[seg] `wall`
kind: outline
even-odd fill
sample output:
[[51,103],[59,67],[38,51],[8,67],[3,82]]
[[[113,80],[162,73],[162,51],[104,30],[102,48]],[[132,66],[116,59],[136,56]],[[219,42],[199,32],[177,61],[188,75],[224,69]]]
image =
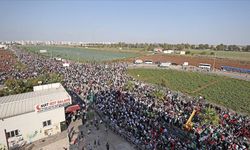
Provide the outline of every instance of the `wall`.
[[[56,109],[44,112],[36,113],[38,112],[33,112],[13,117],[0,120],[0,145],[7,145],[6,143],[4,129],[8,130],[7,131],[7,132],[12,131],[18,129],[20,133],[21,136],[17,138],[11,138],[10,137],[9,142],[13,140],[15,141],[19,140],[18,144],[17,142],[12,142],[20,145],[26,142],[29,143],[48,136],[46,133],[52,135],[60,132],[61,131],[60,126],[60,122],[65,121],[65,116],[64,107],[61,107]],[[51,120],[51,125],[47,127],[43,127],[43,121],[48,121],[46,120]],[[14,144],[10,144],[10,146],[12,145]]]

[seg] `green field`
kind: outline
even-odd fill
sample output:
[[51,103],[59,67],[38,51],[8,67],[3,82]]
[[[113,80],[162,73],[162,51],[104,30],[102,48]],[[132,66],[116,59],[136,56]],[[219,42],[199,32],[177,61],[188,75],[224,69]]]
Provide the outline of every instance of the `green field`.
[[22,46],[22,48],[27,50],[28,51],[32,52],[39,53],[39,50],[44,49],[48,50],[46,51],[48,52],[43,54],[43,55],[55,57],[59,57],[72,60],[87,61],[108,61],[112,60],[121,59],[139,56],[139,54],[134,52],[121,51],[109,50],[103,50],[105,49],[100,50],[87,48],[71,47],[53,46]]
[[250,52],[245,52],[229,51],[221,51],[205,50],[187,50],[185,51],[190,51],[190,54],[188,55],[196,55],[200,56],[199,55],[212,57],[216,56],[218,58],[225,58],[237,60],[244,61],[250,61]]
[[167,87],[173,90],[180,91],[186,94],[193,96],[197,96],[201,95],[205,97],[208,101],[230,108],[236,111],[245,113],[250,114],[250,82],[248,81],[239,80],[221,76],[209,75],[199,73],[191,72],[178,71],[174,70],[156,69],[129,69],[128,72],[130,75],[140,80],[155,84],[162,85]]

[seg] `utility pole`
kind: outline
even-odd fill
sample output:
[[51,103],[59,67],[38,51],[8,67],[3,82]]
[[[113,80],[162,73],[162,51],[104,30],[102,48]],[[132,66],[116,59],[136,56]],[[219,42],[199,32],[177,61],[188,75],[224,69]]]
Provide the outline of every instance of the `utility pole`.
[[215,65],[216,57],[216,53],[215,51],[214,56],[213,69],[214,72],[215,70]]
[[8,138],[7,134],[6,129],[4,129],[5,137],[6,138],[7,150],[9,150],[9,148]]

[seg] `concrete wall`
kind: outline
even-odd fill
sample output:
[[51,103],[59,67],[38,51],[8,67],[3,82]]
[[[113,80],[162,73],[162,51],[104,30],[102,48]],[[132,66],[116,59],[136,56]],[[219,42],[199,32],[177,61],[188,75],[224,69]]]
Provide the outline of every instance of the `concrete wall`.
[[[7,145],[4,130],[6,128],[7,132],[15,130],[19,130],[20,136],[18,137],[13,138],[9,138],[9,146],[15,147],[16,146],[21,145],[24,143],[29,143],[54,134],[61,132],[60,126],[60,122],[65,121],[65,116],[64,107],[61,107],[56,109],[44,112],[36,113],[38,112],[33,112],[13,117],[0,120],[0,147],[5,145],[6,147]],[[51,120],[51,125],[49,126],[43,127],[43,121],[48,121],[46,120]]]

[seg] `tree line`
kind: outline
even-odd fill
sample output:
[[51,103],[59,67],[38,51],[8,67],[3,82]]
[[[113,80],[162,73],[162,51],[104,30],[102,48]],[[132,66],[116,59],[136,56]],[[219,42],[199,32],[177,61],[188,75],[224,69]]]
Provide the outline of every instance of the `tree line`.
[[11,95],[16,94],[24,93],[33,91],[33,86],[41,85],[46,84],[54,83],[58,82],[62,82],[63,80],[63,76],[60,75],[55,73],[53,73],[49,74],[41,75],[35,78],[23,79],[10,79],[6,80],[4,84],[4,88],[1,90],[0,91],[0,97],[3,96]]
[[81,44],[81,46],[86,46],[100,48],[116,48],[139,49],[147,50],[148,51],[153,50],[153,49],[158,47],[161,48],[168,50],[183,50],[194,49],[205,50],[210,49],[208,50],[225,51],[241,51],[250,52],[250,45],[243,46],[235,45],[227,45],[221,44],[217,45],[201,44],[196,45],[192,44],[185,43],[179,44],[158,43],[130,43],[121,42],[117,43],[109,44],[93,43],[85,44]]

